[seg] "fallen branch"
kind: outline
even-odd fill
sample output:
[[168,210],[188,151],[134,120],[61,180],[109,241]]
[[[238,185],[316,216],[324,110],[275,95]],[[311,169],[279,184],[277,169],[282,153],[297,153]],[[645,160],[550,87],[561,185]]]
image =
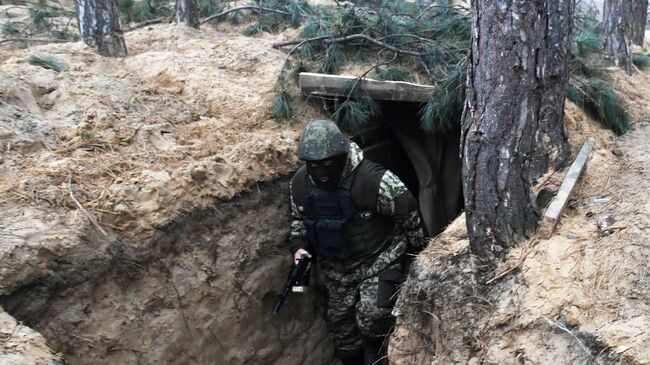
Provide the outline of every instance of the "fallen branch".
[[355,34],[347,36],[336,38],[329,40],[324,41],[327,43],[341,42],[345,42],[349,40],[358,39],[363,39],[371,43],[375,44],[393,51],[398,53],[416,56],[422,56],[422,53],[408,50],[401,49],[371,37],[364,34]]
[[253,10],[271,12],[284,15],[292,15],[289,12],[275,9],[258,6],[242,6],[240,7],[232,8],[213,15],[207,17],[201,21],[201,25],[209,21],[228,14],[232,12],[244,10]]
[[36,38],[32,39],[28,38],[9,38],[1,40],[0,39],[0,44],[7,43],[15,42],[34,43],[62,43],[75,42],[76,40],[53,39],[41,38]]
[[271,46],[274,48],[279,48],[285,46],[299,44],[303,43],[323,40],[327,43],[339,43],[357,39],[363,39],[371,43],[393,51],[397,53],[421,57],[422,53],[414,51],[402,49],[363,34],[354,34],[348,36],[333,38],[327,36],[323,36],[311,38],[300,38],[288,41],[275,43]]
[[69,195],[74,202],[77,206],[78,208],[89,220],[103,235],[108,236],[108,235],[104,229],[100,226],[94,218],[80,203],[75,197],[73,193],[71,183],[72,175],[70,175],[68,181]]
[[318,36],[320,37],[306,38],[299,38],[292,40],[274,43],[272,47],[277,49],[282,47],[291,45],[302,44],[315,41],[322,40],[332,37],[328,36]]
[[145,27],[150,25],[162,23],[166,21],[170,21],[170,19],[166,18],[156,18],[158,19],[153,19],[136,24],[135,25],[124,30],[125,33],[128,32]]

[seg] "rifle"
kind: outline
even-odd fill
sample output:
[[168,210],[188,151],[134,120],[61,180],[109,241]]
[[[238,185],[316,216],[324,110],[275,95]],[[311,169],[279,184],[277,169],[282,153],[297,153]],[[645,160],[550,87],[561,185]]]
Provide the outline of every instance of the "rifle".
[[282,292],[273,308],[273,313],[278,314],[285,300],[290,292],[303,292],[303,287],[299,285],[303,276],[306,272],[309,266],[310,258],[306,255],[302,255],[299,259],[297,264],[293,265],[291,269],[286,283]]

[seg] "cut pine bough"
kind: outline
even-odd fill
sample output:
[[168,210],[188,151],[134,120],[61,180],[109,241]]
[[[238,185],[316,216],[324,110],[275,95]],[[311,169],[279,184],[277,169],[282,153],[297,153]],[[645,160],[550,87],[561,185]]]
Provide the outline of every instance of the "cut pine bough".
[[570,167],[563,181],[557,194],[548,207],[542,219],[539,232],[542,238],[547,239],[551,237],[558,221],[576,185],[578,180],[584,169],[589,156],[595,143],[593,139],[588,139],[583,145],[572,165]]

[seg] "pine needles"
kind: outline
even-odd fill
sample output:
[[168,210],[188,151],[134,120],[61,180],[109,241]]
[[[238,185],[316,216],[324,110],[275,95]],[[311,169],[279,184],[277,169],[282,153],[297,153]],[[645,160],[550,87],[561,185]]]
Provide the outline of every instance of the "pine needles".
[[273,119],[284,120],[288,119],[293,115],[293,111],[290,105],[290,97],[286,91],[279,92],[273,105],[271,111],[271,116]]
[[255,22],[242,31],[242,35],[244,35],[248,37],[258,34],[265,30],[266,30],[266,28],[263,24],[259,22]]
[[447,130],[455,124],[460,123],[465,99],[466,59],[449,68],[448,73],[444,79],[436,85],[434,91],[431,95],[430,99],[420,111],[420,125],[421,129],[427,132],[434,132]]
[[[602,24],[593,17],[577,17],[575,30],[573,36],[573,47],[570,68],[570,78],[566,93],[567,98],[582,108],[588,113],[599,120],[608,128],[620,136],[629,130],[628,115],[623,99],[614,91],[602,60],[601,48],[602,40]],[[638,59],[639,64],[643,64],[644,59]],[[647,59],[649,65],[650,59]]]
[[[308,11],[300,10],[295,3],[284,0],[275,0],[277,9],[283,9],[288,15],[258,16],[258,23],[268,25],[265,29],[255,25],[257,31],[274,31],[283,27],[269,21],[289,23],[283,26],[295,26],[300,21],[303,25],[298,39],[287,44],[297,48],[290,51],[302,71],[336,74],[345,63],[372,64],[373,77],[380,80],[421,82],[433,85],[433,92],[420,111],[420,128],[426,132],[443,131],[460,122],[464,105],[467,63],[471,37],[471,22],[467,10],[447,4],[449,0],[441,0],[445,5],[428,5],[402,0],[389,1],[355,2],[353,6],[315,7]],[[570,80],[566,96],[603,122],[605,126],[620,134],[629,129],[627,112],[623,101],[612,88],[608,74],[602,62],[602,25],[593,14],[581,14],[575,18],[572,55],[570,65]],[[352,94],[342,99],[332,116],[351,132],[359,128],[363,128],[377,108],[376,104]],[[286,83],[297,69],[287,61],[278,80],[280,90],[286,90]],[[634,55],[635,64],[640,68],[650,67],[650,58],[646,55]],[[279,95],[273,109],[277,111],[286,109],[290,100],[284,95]]]
[[635,66],[642,70],[643,70],[647,69],[650,65],[650,57],[646,54],[639,54],[635,53],[634,55],[633,53],[632,61]]
[[57,72],[61,72],[67,70],[68,66],[65,62],[54,55],[49,53],[38,53],[31,55],[28,59],[28,63],[32,65],[40,66],[44,68],[53,70]]
[[[424,130],[431,131],[443,130],[453,123],[460,122],[464,100],[465,70],[470,41],[470,20],[466,11],[453,7],[424,7],[415,3],[402,0],[394,1],[381,0],[370,3],[357,3],[353,6],[323,7],[313,8],[313,14],[303,14],[304,23],[298,39],[290,45],[299,48],[292,54],[298,59],[303,71],[336,74],[344,64],[354,63],[371,65],[364,75],[374,71],[373,77],[382,80],[411,82],[424,79],[436,88],[432,98],[436,101],[424,104],[421,115],[421,124]],[[332,116],[340,122],[341,126],[351,132],[364,127],[378,110],[378,104],[366,96],[361,97],[355,92],[340,101]],[[286,64],[278,81],[281,83],[292,79],[284,75],[294,71]]]
[[405,81],[409,82],[412,81],[410,73],[408,71],[401,68],[393,67],[385,68],[377,67],[375,71],[378,79],[380,80],[393,81]]
[[594,80],[585,84],[578,84],[572,83],[568,85],[567,94],[567,98],[593,115],[603,122],[605,126],[619,135],[626,133],[630,128],[628,122],[628,116],[622,98],[606,82],[598,80]]
[[339,123],[340,127],[345,131],[349,133],[353,133],[366,127],[373,117],[379,110],[379,106],[375,100],[367,96],[356,99],[349,99],[342,102],[336,109],[333,116]]
[[[223,10],[223,3],[213,0],[199,0],[198,3],[201,17],[206,17],[212,14],[218,13]],[[229,18],[229,21],[233,21],[237,22],[239,14],[237,13],[232,13],[233,18]]]
[[2,25],[0,31],[3,35],[8,36],[13,36],[19,33],[20,33],[20,31],[16,25],[11,19],[7,19]]
[[325,56],[322,61],[320,71],[327,74],[334,74],[338,69],[339,65],[345,61],[345,56],[342,45],[335,43],[330,43],[326,49]]

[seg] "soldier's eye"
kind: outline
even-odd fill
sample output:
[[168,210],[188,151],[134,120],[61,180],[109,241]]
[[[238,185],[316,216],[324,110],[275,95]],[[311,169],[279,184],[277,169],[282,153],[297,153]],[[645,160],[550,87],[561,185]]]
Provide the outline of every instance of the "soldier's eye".
[[333,163],[333,161],[329,160],[325,160],[327,161],[323,161],[322,164],[323,166],[328,167],[332,165]]

